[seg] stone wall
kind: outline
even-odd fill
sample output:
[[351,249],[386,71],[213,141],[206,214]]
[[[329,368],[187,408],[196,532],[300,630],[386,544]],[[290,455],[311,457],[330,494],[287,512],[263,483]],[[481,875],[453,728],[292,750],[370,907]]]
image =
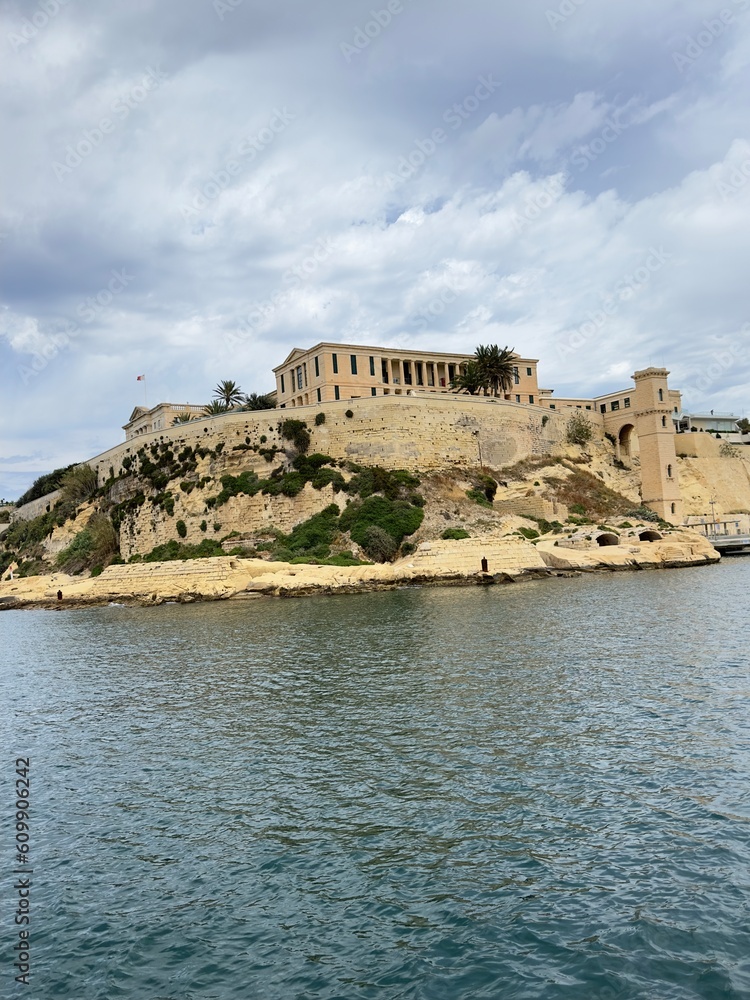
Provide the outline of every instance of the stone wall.
[[[289,447],[278,435],[279,422],[289,418],[307,421],[312,437],[311,452],[323,452],[335,458],[393,468],[406,467],[427,471],[454,465],[473,467],[481,464],[496,469],[532,454],[549,454],[564,443],[568,415],[545,409],[482,397],[448,396],[439,398],[417,395],[405,397],[375,397],[326,403],[287,410],[233,413],[199,420],[140,437],[137,441],[125,442],[88,461],[98,473],[100,484],[120,472],[123,459],[155,441],[171,442],[174,447],[202,445],[210,450],[223,441],[227,458],[235,445],[245,442],[245,438],[258,445],[261,434],[268,438],[266,446]],[[315,426],[315,416],[321,412],[326,414],[325,424]]]
[[31,520],[51,510],[55,503],[60,498],[60,490],[56,490],[45,496],[32,501],[20,507],[14,508],[11,513],[11,522],[22,520],[26,521]]
[[564,504],[546,500],[538,496],[504,500],[495,500],[493,507],[497,512],[517,515],[522,517],[543,518],[549,521],[565,521],[569,515],[568,509]]

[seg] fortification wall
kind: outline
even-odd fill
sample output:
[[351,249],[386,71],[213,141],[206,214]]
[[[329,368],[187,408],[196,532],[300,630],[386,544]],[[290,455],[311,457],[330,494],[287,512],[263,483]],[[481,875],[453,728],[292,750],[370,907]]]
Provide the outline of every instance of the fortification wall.
[[11,523],[20,520],[29,521],[49,511],[60,496],[60,490],[56,490],[51,493],[35,500],[31,501],[20,507],[12,509],[11,516]]
[[[500,467],[532,454],[549,454],[563,443],[569,414],[498,400],[460,396],[416,396],[351,399],[283,410],[233,413],[194,421],[122,443],[88,461],[97,472],[101,483],[120,472],[123,459],[155,441],[169,441],[176,447],[201,445],[210,449],[223,442],[226,455],[247,437],[255,445],[262,434],[268,438],[266,446],[289,447],[278,435],[279,422],[289,418],[306,421],[312,436],[311,452],[324,452],[337,459],[346,459],[363,464],[378,464],[388,468],[410,467],[425,470],[444,468],[451,465]],[[315,416],[321,412],[326,414],[325,424],[315,426]]]

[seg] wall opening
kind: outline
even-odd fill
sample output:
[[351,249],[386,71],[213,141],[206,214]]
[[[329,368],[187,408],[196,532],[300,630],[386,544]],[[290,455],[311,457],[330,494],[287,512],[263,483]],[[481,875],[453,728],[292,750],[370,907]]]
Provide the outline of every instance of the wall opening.
[[650,542],[657,541],[661,540],[663,536],[658,532],[654,530],[645,530],[639,533],[639,541]]
[[602,532],[597,536],[596,541],[599,546],[611,546],[619,544],[619,538],[615,533]]

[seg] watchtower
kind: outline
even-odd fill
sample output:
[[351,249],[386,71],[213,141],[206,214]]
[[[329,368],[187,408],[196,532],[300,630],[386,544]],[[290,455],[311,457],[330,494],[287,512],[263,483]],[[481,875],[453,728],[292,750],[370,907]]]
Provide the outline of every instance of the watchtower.
[[636,371],[633,377],[635,384],[634,415],[637,435],[639,439],[643,504],[657,512],[666,522],[681,523],[683,518],[682,504],[678,478],[673,424],[667,380],[669,373],[665,368],[652,368]]

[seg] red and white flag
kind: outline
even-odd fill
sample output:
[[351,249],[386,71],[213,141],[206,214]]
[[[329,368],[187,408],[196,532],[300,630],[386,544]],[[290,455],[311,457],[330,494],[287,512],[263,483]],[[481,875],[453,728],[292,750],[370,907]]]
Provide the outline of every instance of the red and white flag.
[[145,374],[144,374],[137,376],[137,381],[141,381],[145,380]]

